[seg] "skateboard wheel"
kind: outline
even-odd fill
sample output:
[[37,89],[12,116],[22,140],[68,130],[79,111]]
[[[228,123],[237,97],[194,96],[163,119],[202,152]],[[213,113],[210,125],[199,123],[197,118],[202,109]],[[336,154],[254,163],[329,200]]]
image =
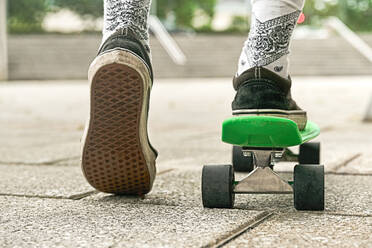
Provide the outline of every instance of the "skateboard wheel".
[[304,165],[296,165],[294,169],[294,184],[293,188],[294,192],[294,207],[298,210],[324,210],[324,166],[311,164],[312,165]]
[[234,171],[232,165],[208,165],[203,167],[202,174],[202,198],[203,206],[207,208],[232,208],[234,204],[234,199],[235,195],[233,194],[234,176]]
[[234,170],[238,172],[249,172],[253,171],[254,167],[253,162],[253,156],[244,156],[242,151],[242,147],[238,146],[233,146],[232,153],[232,162]]
[[300,144],[299,157],[299,164],[320,164],[320,143],[318,142],[308,142],[310,143],[305,143],[301,145]]

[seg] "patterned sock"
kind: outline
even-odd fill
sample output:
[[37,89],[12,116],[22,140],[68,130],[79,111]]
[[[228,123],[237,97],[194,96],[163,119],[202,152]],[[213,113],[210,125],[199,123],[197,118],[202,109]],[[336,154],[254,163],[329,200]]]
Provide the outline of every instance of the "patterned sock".
[[103,42],[110,36],[114,33],[119,32],[124,29],[127,28],[133,31],[142,42],[147,46],[149,42],[149,36],[147,19],[148,19],[151,0],[104,0],[104,19],[103,38]]
[[248,38],[244,44],[239,61],[237,76],[249,69],[256,66],[262,66],[276,73],[284,78],[288,78],[289,70],[289,58],[288,60],[290,42],[292,38],[292,34],[304,4],[304,0],[252,0],[252,8],[251,29]]

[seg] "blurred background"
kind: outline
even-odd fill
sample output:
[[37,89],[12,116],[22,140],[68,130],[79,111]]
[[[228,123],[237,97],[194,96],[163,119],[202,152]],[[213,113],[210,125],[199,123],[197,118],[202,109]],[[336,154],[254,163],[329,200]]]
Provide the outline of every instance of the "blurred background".
[[[95,56],[101,39],[103,0],[0,0],[0,79],[5,80],[43,80],[66,79],[86,79],[88,64]],[[250,12],[250,0],[153,0],[151,9],[152,17],[150,21],[152,34],[151,41],[155,73],[157,78],[210,77],[230,77],[235,73],[238,57],[249,30]],[[305,22],[299,25],[295,32],[295,38],[292,44],[291,67],[291,74],[296,76],[303,75],[365,75],[372,74],[372,0],[307,0],[304,10]]]

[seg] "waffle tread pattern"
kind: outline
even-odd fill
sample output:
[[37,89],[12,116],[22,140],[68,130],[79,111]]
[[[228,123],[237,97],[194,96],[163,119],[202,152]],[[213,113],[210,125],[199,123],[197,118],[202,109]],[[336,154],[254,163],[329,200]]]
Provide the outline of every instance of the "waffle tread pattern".
[[119,64],[110,64],[104,66],[98,70],[92,82],[91,89],[91,113],[89,127],[83,153],[83,171],[89,183],[95,188],[100,191],[110,193],[132,195],[142,195],[148,193],[150,189],[150,176],[142,150],[139,135],[139,126],[141,111],[143,102],[143,89],[144,85],[140,74],[135,70],[125,65]]

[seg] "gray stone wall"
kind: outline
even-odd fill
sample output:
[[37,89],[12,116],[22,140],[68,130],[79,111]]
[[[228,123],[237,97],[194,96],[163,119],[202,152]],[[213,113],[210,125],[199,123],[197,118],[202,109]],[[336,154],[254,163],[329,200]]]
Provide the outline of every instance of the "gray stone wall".
[[[89,64],[95,57],[100,41],[100,35],[11,35],[8,40],[9,54],[9,79],[14,80],[75,79],[86,79]],[[188,58],[186,66],[179,66],[175,65],[155,38],[151,39],[155,77],[163,78],[180,77],[232,77],[235,72],[239,55],[245,36],[229,35],[200,35],[196,36],[176,35],[174,37]],[[312,40],[306,39],[294,40],[292,45],[291,70],[291,75],[361,75],[372,74],[372,65],[353,48],[340,37],[335,36],[325,40]],[[372,46],[372,35],[366,35],[362,37]]]

